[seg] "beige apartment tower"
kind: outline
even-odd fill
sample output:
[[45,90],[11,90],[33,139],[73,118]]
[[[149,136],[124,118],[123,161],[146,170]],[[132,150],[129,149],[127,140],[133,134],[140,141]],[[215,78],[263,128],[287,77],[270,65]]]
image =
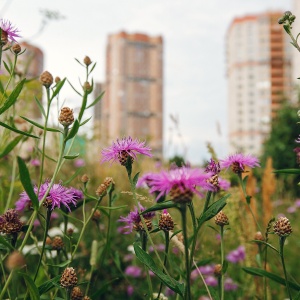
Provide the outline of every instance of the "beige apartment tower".
[[109,35],[108,39],[106,57],[106,81],[104,86],[105,94],[101,103],[100,115],[101,123],[100,129],[102,142],[107,146],[112,141],[125,136],[129,136],[142,140],[146,140],[147,144],[152,148],[152,152],[154,156],[161,158],[163,149],[163,41],[161,36],[152,37],[144,34],[139,33],[129,34],[125,32]]
[[262,145],[270,131],[271,121],[280,107],[283,100],[291,98],[291,46],[289,43],[289,37],[278,23],[278,19],[282,16],[283,12],[268,12],[264,13],[235,18],[232,22],[227,33],[227,65],[228,87],[228,113],[229,149],[230,153],[234,153],[238,151],[259,155],[261,153]]

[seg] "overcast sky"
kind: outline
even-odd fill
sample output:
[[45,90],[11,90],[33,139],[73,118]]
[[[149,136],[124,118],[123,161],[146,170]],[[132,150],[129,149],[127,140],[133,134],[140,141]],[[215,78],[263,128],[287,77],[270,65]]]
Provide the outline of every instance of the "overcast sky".
[[[105,66],[105,47],[108,34],[124,30],[130,33],[140,32],[152,35],[162,35],[164,40],[164,119],[165,153],[169,155],[176,154],[182,155],[186,146],[188,160],[195,164],[209,158],[206,148],[206,142],[211,142],[220,157],[227,155],[227,109],[225,55],[225,40],[226,32],[232,19],[237,16],[269,10],[292,10],[292,0],[153,0],[86,0],[82,1],[72,0],[53,0],[49,1],[33,0],[0,0],[0,8],[1,16],[8,19],[20,29],[23,39],[27,40],[38,33],[43,17],[39,10],[58,11],[65,19],[58,21],[49,22],[42,33],[29,41],[44,50],[45,60],[44,69],[49,71],[55,76],[66,77],[78,87],[78,77],[84,78],[84,74],[74,58],[81,60],[87,55],[98,64],[94,74],[94,80],[103,82]],[[179,126],[184,142],[179,139],[175,132],[173,124],[169,117],[170,113],[179,117]],[[70,104],[76,102],[78,97],[67,89],[64,94]]]

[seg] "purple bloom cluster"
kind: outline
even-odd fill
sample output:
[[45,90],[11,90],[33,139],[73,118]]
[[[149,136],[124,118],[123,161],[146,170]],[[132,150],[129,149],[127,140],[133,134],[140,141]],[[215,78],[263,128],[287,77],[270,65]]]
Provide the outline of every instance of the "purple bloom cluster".
[[205,190],[213,190],[213,186],[206,181],[211,177],[212,173],[206,173],[200,169],[193,169],[185,167],[176,168],[172,169],[168,172],[166,171],[162,171],[157,174],[151,173],[141,180],[140,183],[146,182],[150,189],[150,193],[157,193],[157,199],[163,196],[168,194],[174,186],[178,186],[183,193],[186,188],[197,194],[201,196],[203,195],[199,190],[195,190],[197,186]]
[[13,26],[11,22],[7,20],[1,19],[0,20],[0,25],[2,32],[2,33],[6,34],[8,39],[11,41],[16,42],[15,38],[17,38],[21,36],[18,34],[19,30]]
[[140,269],[138,266],[129,265],[131,266],[127,266],[124,272],[127,276],[133,277],[136,278],[141,277],[142,273],[141,267]]
[[259,163],[258,159],[254,156],[250,155],[251,154],[246,155],[239,153],[238,154],[234,154],[229,156],[225,159],[220,161],[221,170],[222,169],[228,169],[228,168],[233,166],[237,166],[241,172],[244,172],[245,170],[245,166],[252,168],[260,166]]
[[215,174],[219,174],[221,170],[220,165],[220,163],[215,161],[211,158],[210,162],[208,164],[205,169],[205,172],[209,173],[210,172],[214,174],[215,176]]
[[102,150],[102,157],[101,162],[111,161],[114,162],[119,161],[120,155],[124,152],[126,153],[134,159],[136,159],[136,155],[137,153],[151,157],[152,156],[150,152],[151,150],[149,147],[145,146],[145,142],[141,142],[137,139],[133,140],[130,136],[126,138],[122,138],[121,140],[117,139],[117,141],[113,143],[111,147],[106,148]]
[[[60,182],[59,184],[53,184],[47,195],[46,199],[52,202],[52,210],[57,207],[60,208],[63,204],[70,212],[70,205],[76,206],[77,201],[83,198],[83,194],[81,191],[74,188],[68,188],[63,186]],[[16,210],[21,211],[23,210],[31,204],[31,200],[25,190],[20,195],[19,199],[16,203]],[[50,182],[47,181],[41,185],[39,190],[37,186],[34,187],[34,191],[37,195],[38,192],[38,200],[41,201],[45,195],[45,194],[49,187]]]
[[[134,228],[135,224],[137,226],[141,222],[141,218],[139,214],[138,208],[135,206],[134,205],[134,210],[129,213],[126,217],[123,217],[121,216],[118,221],[120,222],[124,222],[127,224],[120,229],[122,229],[121,232],[125,233],[123,234],[128,234],[132,232]],[[143,216],[146,219],[152,219],[155,215],[155,213],[154,212],[150,212],[143,214]],[[138,204],[141,212],[145,211],[146,210],[140,203]],[[128,228],[128,231],[124,231],[127,230]]]
[[228,253],[228,256],[227,254],[226,258],[229,262],[236,263],[243,261],[245,258],[245,247],[242,245],[241,244],[238,248]]

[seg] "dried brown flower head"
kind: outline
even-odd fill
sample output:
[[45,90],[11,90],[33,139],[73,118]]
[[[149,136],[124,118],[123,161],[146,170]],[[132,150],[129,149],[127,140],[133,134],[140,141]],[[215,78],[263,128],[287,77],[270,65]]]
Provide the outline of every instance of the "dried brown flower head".
[[257,232],[256,232],[254,236],[254,240],[264,241],[264,238],[261,232],[259,231]]
[[221,211],[215,216],[215,221],[216,225],[222,226],[229,225],[229,221],[227,216]]
[[53,238],[52,243],[51,245],[53,250],[62,250],[64,246],[64,243],[61,237],[59,236],[57,236]]
[[62,124],[64,126],[70,126],[74,121],[74,117],[73,110],[68,107],[63,107],[61,110],[58,120],[60,124]]
[[289,221],[286,217],[281,217],[274,223],[273,227],[275,235],[276,233],[279,237],[283,237],[288,236],[292,233],[292,229],[291,225]]
[[61,277],[60,281],[60,285],[65,288],[68,289],[70,289],[76,286],[78,282],[78,279],[75,271],[74,268],[70,267],[67,267],[64,271]]
[[16,210],[14,209],[9,209],[1,216],[0,217],[0,232],[6,234],[12,234],[20,232],[22,230],[23,224],[20,220],[19,216]]
[[5,264],[6,268],[10,271],[14,270],[15,269],[19,269],[23,267],[26,263],[24,256],[18,251],[13,251],[8,257]]
[[101,213],[100,210],[96,209],[93,214],[92,219],[93,221],[98,222],[99,221],[101,217]]
[[167,231],[173,230],[174,228],[174,223],[173,219],[169,213],[168,214],[167,210],[163,210],[162,214],[160,216],[159,222],[158,226],[160,230]]
[[73,288],[71,294],[71,300],[82,300],[83,298],[83,294],[80,288],[76,286],[76,287]]
[[222,265],[220,264],[216,264],[214,270],[214,275],[217,277],[221,277],[222,275]]
[[61,80],[62,79],[58,76],[55,77],[55,82],[56,84],[60,82]]
[[47,88],[49,88],[53,83],[53,78],[52,74],[47,71],[44,71],[40,76],[40,82]]
[[193,196],[193,192],[189,189],[185,187],[175,184],[170,191],[170,193],[169,193],[172,200],[177,203],[187,203],[192,201]]
[[84,174],[81,178],[81,182],[83,183],[87,183],[89,180],[89,178],[87,174]]

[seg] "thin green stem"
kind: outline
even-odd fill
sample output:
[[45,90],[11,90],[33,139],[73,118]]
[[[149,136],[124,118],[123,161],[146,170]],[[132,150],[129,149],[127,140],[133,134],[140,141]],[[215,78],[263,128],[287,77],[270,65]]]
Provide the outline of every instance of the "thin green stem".
[[[150,299],[153,300],[153,291],[152,284],[150,276],[149,271],[146,265],[144,265],[148,285],[149,295]],[[140,233],[141,238],[142,242],[142,248],[146,253],[147,251],[147,233],[143,230],[141,230]]]
[[47,236],[48,235],[48,231],[50,223],[50,221],[52,210],[48,208],[47,209],[47,213],[46,218],[45,229],[44,234],[42,247],[39,260],[35,274],[34,278],[34,282],[36,280],[40,266],[42,261],[45,248]]
[[2,290],[0,294],[0,300],[2,300],[8,287],[11,280],[12,280],[13,274],[14,271],[12,270],[9,275]]
[[[169,244],[170,240],[169,239],[169,231],[164,231],[165,237],[165,244],[164,261],[164,268],[166,268],[167,261],[168,257]],[[162,290],[163,284],[161,281],[159,291],[157,298],[158,300],[159,298]],[[163,273],[165,273],[164,270],[163,268]]]
[[186,276],[186,287],[185,292],[184,299],[189,300],[191,300],[190,280],[190,271],[189,252],[188,241],[187,226],[186,207],[186,203],[182,203],[184,204],[181,204],[180,209],[182,220],[182,226],[184,242],[185,250],[185,256]]
[[71,293],[72,289],[68,288],[66,290],[66,300],[70,300],[71,298]]
[[222,270],[220,280],[220,299],[223,300],[224,300],[224,274],[223,270],[224,262],[224,226],[220,226],[220,230],[221,244],[221,260]]
[[14,189],[14,187],[16,176],[17,163],[17,159],[15,156],[13,160],[11,180],[9,193],[5,208],[5,211],[7,211],[10,206]]
[[289,286],[285,264],[284,257],[284,245],[286,237],[284,235],[283,237],[279,237],[280,253],[280,254],[282,265],[284,272],[285,279],[287,291],[289,296],[289,299],[292,300],[291,292]]

